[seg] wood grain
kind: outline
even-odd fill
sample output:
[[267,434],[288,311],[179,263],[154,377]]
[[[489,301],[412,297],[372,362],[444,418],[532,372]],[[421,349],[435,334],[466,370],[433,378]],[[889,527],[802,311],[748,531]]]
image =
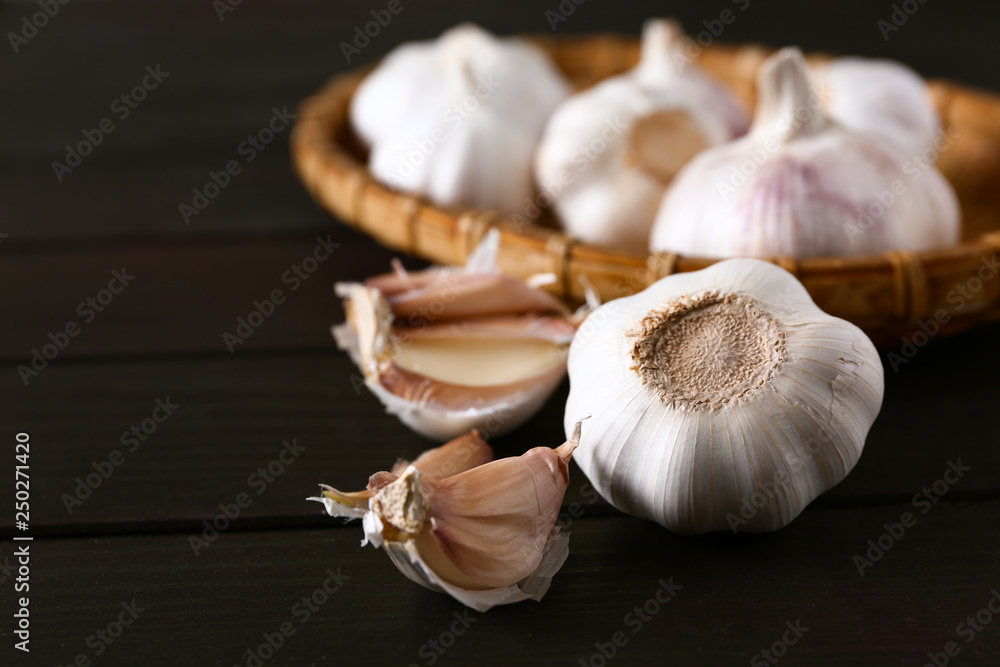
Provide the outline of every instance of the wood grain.
[[[571,526],[571,554],[542,603],[526,602],[480,614],[405,580],[382,552],[358,546],[361,530],[354,525],[305,530],[224,532],[196,557],[185,534],[46,539],[33,543],[35,660],[66,665],[80,652],[93,656],[86,637],[117,619],[123,601],[144,609],[101,659],[116,664],[168,665],[182,655],[205,665],[245,664],[245,652],[289,621],[294,630],[269,664],[429,664],[431,654],[449,664],[580,664],[622,631],[628,642],[618,650],[617,664],[743,664],[782,638],[787,622],[807,629],[781,660],[786,665],[852,665],[917,664],[955,640],[968,662],[995,660],[1000,646],[994,627],[986,626],[970,644],[956,634],[956,625],[985,608],[998,584],[1000,537],[981,530],[1000,521],[1000,501],[967,505],[941,505],[926,513],[860,577],[854,560],[909,508],[905,505],[816,511],[771,536],[675,537],[654,524],[632,519],[585,519]],[[301,599],[322,587],[330,572],[341,577],[340,587],[306,616]],[[681,586],[667,604],[650,603],[664,582]],[[461,635],[446,637],[457,616],[468,619]],[[633,611],[648,604],[645,620]]]
[[[647,522],[624,517],[593,496],[575,465],[561,523],[572,531],[571,555],[542,604],[524,603],[479,615],[442,655],[429,642],[452,643],[448,631],[462,606],[405,580],[382,553],[359,547],[361,529],[326,517],[319,506],[305,501],[321,481],[351,489],[401,456],[413,458],[429,444],[383,413],[378,401],[352,384],[353,365],[332,345],[327,328],[342,317],[330,285],[382,272],[394,254],[332,220],[312,202],[288,164],[288,135],[282,132],[187,226],[177,207],[238,152],[240,141],[263,126],[274,107],[293,106],[333,75],[371,61],[405,39],[430,37],[464,18],[502,33],[581,34],[602,31],[636,34],[643,18],[664,11],[659,4],[587,2],[552,31],[545,12],[559,3],[404,1],[405,11],[348,64],[339,46],[386,3],[307,0],[240,4],[220,22],[209,0],[95,0],[66,4],[19,52],[0,58],[4,139],[0,147],[0,442],[26,430],[32,437],[31,656],[13,650],[13,513],[0,512],[0,608],[3,664],[68,664],[82,652],[96,665],[246,665],[248,651],[290,619],[296,631],[266,665],[597,664],[596,651],[626,627],[625,615],[651,598],[663,577],[684,586],[607,664],[746,664],[799,619],[810,631],[780,659],[782,665],[922,664],[949,641],[959,642],[961,664],[1000,662],[1000,631],[993,622],[966,645],[955,626],[984,608],[1000,580],[1000,451],[996,429],[997,327],[930,343],[909,357],[898,347],[885,355],[887,399],[856,470],[788,527],[770,535],[681,538]],[[782,2],[750,4],[722,34],[719,42],[800,43],[804,49],[898,57],[924,74],[1000,90],[993,35],[999,9],[927,3],[886,40],[875,25],[892,7],[853,0],[824,7]],[[110,111],[109,104],[157,62],[171,74],[60,184],[50,164]],[[565,383],[534,420],[493,444],[501,457],[561,441]],[[221,336],[275,287],[288,290],[288,300],[232,355]],[[16,368],[70,320],[81,320],[82,332],[26,387]],[[907,511],[918,521],[861,578],[853,560]],[[293,293],[280,276],[314,248],[318,234],[342,245]],[[124,265],[136,280],[88,324],[75,310]],[[188,540],[242,492],[253,502],[198,556]],[[131,600],[145,610],[99,657],[86,639],[113,621]],[[350,577],[306,624],[293,606],[321,586],[330,568]],[[70,514],[63,500],[117,449],[125,460]],[[912,497],[939,480],[951,460],[972,468],[922,515]],[[167,398],[180,406],[130,453],[120,439]],[[250,476],[276,459],[288,438],[307,448],[260,492]],[[727,6],[678,1],[668,9],[698,31]],[[0,24],[15,32],[37,3],[0,3]],[[12,497],[12,479],[3,471],[0,498]]]
[[[5,313],[18,326],[0,329],[0,358],[26,360],[73,321],[81,331],[67,342],[56,361],[95,356],[201,352],[229,354],[251,350],[311,347],[327,349],[333,346],[328,327],[344,319],[339,301],[332,289],[334,281],[359,280],[388,269],[392,254],[342,227],[299,240],[262,238],[150,241],[84,246],[69,244],[43,250],[37,247],[0,254],[0,284],[23,284],[31,287],[6,294]],[[239,334],[245,343],[226,343],[224,333],[237,334],[240,318],[247,319],[254,310],[268,315],[257,327]],[[118,270],[132,277],[119,294],[101,295]],[[283,301],[268,305],[277,289]]]

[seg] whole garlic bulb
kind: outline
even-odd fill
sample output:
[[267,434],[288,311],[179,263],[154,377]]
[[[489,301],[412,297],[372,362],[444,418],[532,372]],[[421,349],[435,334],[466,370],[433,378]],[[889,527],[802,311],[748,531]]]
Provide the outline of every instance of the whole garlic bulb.
[[869,429],[879,411],[884,390],[883,367],[874,346],[858,327],[820,311],[794,276],[768,262],[733,258],[700,271],[666,277],[640,293],[605,304],[588,317],[573,342],[568,361],[571,386],[564,418],[568,432],[588,414],[575,458],[599,493],[621,511],[654,520],[673,531],[689,534],[731,529],[755,532],[775,530],[795,518],[810,501],[843,479],[858,461]]
[[551,111],[570,93],[568,83],[541,51],[519,38],[499,39],[471,24],[461,24],[434,41],[405,44],[392,51],[380,65],[363,80],[351,101],[350,118],[359,136],[371,149],[369,168],[377,179],[401,190],[426,196],[438,204],[490,208],[507,213],[519,210],[533,191],[531,163],[536,144]]
[[849,128],[883,139],[898,148],[901,156],[908,157],[922,152],[932,146],[940,130],[940,123],[926,85],[918,74],[904,65],[892,61],[843,56],[812,68],[817,84],[828,93],[827,111],[836,120]]
[[956,195],[941,173],[932,167],[922,171],[899,161],[898,151],[883,140],[855,130],[832,119],[824,110],[800,50],[789,47],[764,62],[758,75],[759,106],[748,136],[704,152],[687,165],[667,191],[651,232],[650,249],[705,257],[852,256],[896,250],[919,251],[956,244],[959,237],[959,210]]
[[344,493],[323,484],[321,497],[309,498],[323,503],[331,517],[362,518],[366,543],[385,550],[403,574],[426,588],[447,593],[467,606],[484,611],[496,605],[541,598],[568,555],[568,536],[556,523],[568,483],[568,463],[577,445],[578,427],[569,441],[557,448],[535,447],[523,455],[494,461],[492,449],[475,431],[423,454],[410,464],[400,460],[391,471],[374,473],[364,491]]
[[658,18],[644,24],[640,61],[631,71],[605,80],[565,100],[551,116],[534,160],[538,186],[553,197],[555,209],[566,231],[584,242],[620,246],[646,252],[650,228],[664,190],[679,169],[700,151],[746,133],[749,116],[728,90],[708,76],[684,54],[685,35],[677,22]]

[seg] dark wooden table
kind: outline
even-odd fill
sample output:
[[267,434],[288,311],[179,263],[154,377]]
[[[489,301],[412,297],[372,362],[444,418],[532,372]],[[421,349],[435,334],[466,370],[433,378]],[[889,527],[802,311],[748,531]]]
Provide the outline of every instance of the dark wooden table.
[[[431,36],[466,17],[499,32],[551,32],[549,10],[566,14],[554,32],[635,31],[647,14],[676,13],[693,29],[708,30],[726,7],[739,10],[719,38],[896,57],[924,72],[1000,90],[995,37],[999,10],[907,1],[894,20],[892,3],[659,3],[465,3],[403,0],[403,10],[347,64],[341,48],[384,2],[93,1],[64,4],[48,1],[51,18],[34,2],[0,4],[5,53],[0,58],[0,364],[0,439],[3,443],[0,578],[3,665],[402,665],[461,664],[896,665],[1000,663],[1000,586],[1000,438],[997,427],[1000,328],[988,328],[926,346],[896,372],[888,366],[885,404],[855,471],[787,527],[769,535],[682,537],[614,511],[595,497],[574,465],[563,521],[572,533],[570,556],[545,599],[476,613],[405,580],[382,552],[360,547],[361,529],[324,516],[319,506],[305,501],[319,482],[355,489],[373,472],[428,447],[349,381],[354,367],[334,346],[327,328],[343,317],[330,285],[383,271],[394,254],[339,224],[312,204],[289,166],[287,129],[252,151],[243,142],[338,72],[371,60],[405,39]],[[493,443],[500,456],[560,442],[565,386],[526,427]],[[30,525],[17,531],[14,512],[15,439],[19,432],[30,438]],[[222,337],[276,288],[285,290],[285,302],[231,352]],[[196,216],[180,211],[232,159],[242,167]],[[284,276],[322,242],[339,245],[295,290]],[[29,596],[30,654],[15,650],[16,597]],[[16,550],[30,545],[29,593],[19,593]],[[663,581],[682,586],[668,604],[651,603]],[[242,498],[250,501],[232,521],[223,517]],[[895,526],[907,512],[916,522],[903,530]]]

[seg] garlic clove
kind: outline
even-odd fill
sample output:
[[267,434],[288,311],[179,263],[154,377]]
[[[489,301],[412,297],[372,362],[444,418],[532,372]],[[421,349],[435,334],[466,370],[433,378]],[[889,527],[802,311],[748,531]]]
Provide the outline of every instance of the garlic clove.
[[571,384],[564,424],[569,431],[583,415],[591,415],[575,459],[600,494],[621,511],[654,520],[672,531],[688,534],[725,530],[756,532],[775,530],[795,518],[814,498],[843,479],[859,459],[868,430],[879,412],[884,388],[883,367],[874,346],[855,325],[822,313],[793,275],[769,263],[748,258],[722,261],[704,270],[671,276],[634,295],[609,303],[591,315],[602,322],[599,335],[576,336],[568,359]]
[[[447,31],[436,40],[404,44],[391,52],[361,83],[351,100],[351,122],[362,141],[370,147],[369,168],[375,178],[397,189],[425,196],[442,205],[490,208],[511,214],[532,194],[531,162],[535,146],[551,110],[570,93],[569,84],[541,50],[521,38],[498,38],[471,24],[462,24]],[[494,178],[500,172],[505,178]]]
[[702,150],[745,133],[749,116],[730,92],[699,69],[684,53],[686,39],[677,21],[654,18],[643,26],[641,61],[631,71],[604,80],[564,101],[550,118],[535,157],[535,174],[538,185],[554,200],[554,207],[565,229],[576,238],[589,243],[613,245],[645,253],[650,229],[665,187],[685,163]]
[[558,450],[543,447],[531,449],[522,456],[499,460],[431,484],[430,533],[439,549],[463,575],[486,587],[501,587],[511,585],[528,576],[540,561],[559,512],[568,482],[568,461],[576,444],[571,444]]
[[796,257],[853,256],[891,251],[920,251],[952,245],[958,241],[960,216],[956,194],[940,172],[932,168],[914,174],[913,165],[902,161],[887,141],[853,130],[829,117],[814,89],[808,68],[799,49],[783,49],[765,62],[758,73],[759,105],[750,133],[741,139],[705,151],[683,169],[665,194],[650,236],[650,250],[714,258],[791,256]]
[[501,275],[459,273],[444,269],[429,269],[430,276],[417,276],[418,283],[410,289],[400,290],[391,284],[388,291],[381,288],[390,280],[376,278],[365,281],[365,285],[379,288],[386,295],[395,316],[416,325],[429,321],[456,319],[494,315],[498,313],[514,313],[534,311],[545,312],[566,312],[565,306],[548,293],[531,288],[521,281]]
[[[366,542],[385,550],[404,575],[429,589],[448,593],[471,608],[484,611],[495,605],[542,597],[568,554],[568,536],[555,525],[568,483],[568,463],[578,443],[572,438],[557,449],[535,448],[521,456],[486,463],[438,480],[416,466],[433,461],[435,466],[472,449],[480,454],[485,451],[477,434],[471,434],[463,444],[460,439],[424,454],[391,481],[369,495],[369,509],[362,515]],[[344,516],[337,504],[345,495],[324,486],[323,498],[317,498],[332,516]],[[453,467],[465,467],[467,461]],[[572,437],[579,438],[579,428]]]
[[426,480],[436,480],[467,471],[492,461],[494,457],[493,449],[476,430],[456,438],[441,446],[425,451],[411,463],[400,461],[393,467],[391,474],[400,475],[411,466],[420,470]]
[[409,274],[396,263],[394,273],[373,278],[361,284],[337,284],[337,293],[344,298],[347,323],[333,328],[334,338],[362,370],[366,386],[409,427],[428,438],[446,440],[476,428],[492,434],[508,432],[532,416],[560,383],[565,373],[566,352],[577,325],[598,302],[589,296],[587,306],[572,314],[552,296],[522,282],[499,275],[494,268],[500,233],[491,229],[463,269],[438,268]]
[[[499,337],[425,336],[415,332],[400,341],[392,362],[401,369],[442,382],[468,387],[500,387],[544,374],[563,365],[570,336],[554,342],[530,331],[519,331],[516,335]],[[553,324],[572,329],[562,320],[552,320]],[[511,324],[522,324],[515,319]]]
[[[434,267],[423,271],[407,272],[397,260],[393,264],[394,272],[366,279],[362,284],[379,290],[390,304],[395,317],[413,326],[426,326],[436,321],[531,312],[567,313],[565,305],[549,293],[502,274],[497,268],[500,238],[499,230],[491,229],[468,258],[465,266],[457,269],[452,267]],[[347,297],[353,284],[340,283],[335,287],[339,296]]]
[[539,339],[558,344],[570,344],[576,328],[565,318],[531,313],[517,317],[483,317],[471,320],[448,321],[432,324],[417,329],[406,327],[394,329],[397,340],[402,343],[417,339],[423,341],[439,339],[457,339],[472,340],[481,339],[526,340]]
[[363,371],[366,385],[383,403],[389,413],[395,414],[412,429],[430,438],[446,440],[476,427],[495,434],[506,432],[529,419],[561,381],[565,373],[565,356],[575,328],[562,317],[533,316],[482,321],[468,320],[458,325],[439,325],[393,333],[391,307],[377,290],[356,285],[346,303],[351,337],[338,327],[338,342],[347,346]]

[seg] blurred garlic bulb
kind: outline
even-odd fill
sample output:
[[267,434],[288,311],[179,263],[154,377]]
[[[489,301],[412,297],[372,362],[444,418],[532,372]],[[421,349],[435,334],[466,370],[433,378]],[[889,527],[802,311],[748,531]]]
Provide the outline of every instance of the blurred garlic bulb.
[[555,106],[570,93],[568,84],[542,51],[518,38],[498,39],[475,25],[463,24],[447,31],[437,40],[405,44],[395,49],[362,81],[351,102],[350,117],[359,136],[371,149],[369,167],[376,179],[401,190],[426,196],[438,204],[490,208],[508,213],[516,211],[532,193],[531,159],[545,122]]
[[772,264],[752,259],[732,259],[699,271],[668,276],[636,295],[612,301],[592,313],[573,342],[569,357],[570,391],[564,419],[567,431],[589,414],[576,455],[577,462],[598,491],[619,510],[653,520],[678,533],[693,534],[730,529],[757,532],[774,530],[790,522],[816,497],[842,480],[858,461],[867,434],[880,409],[884,387],[882,363],[872,343],[857,326],[821,312],[794,276]]
[[365,543],[385,549],[402,573],[413,581],[435,591],[444,592],[477,611],[526,599],[540,600],[568,555],[568,535],[555,526],[568,483],[568,464],[578,440],[572,438],[558,448],[537,447],[520,456],[493,461],[493,451],[475,431],[419,456],[412,464],[398,462],[391,472],[375,473],[364,492],[344,493],[322,484],[322,497],[309,499],[322,502],[330,516],[363,519]]
[[704,257],[849,256],[880,253],[891,250],[920,251],[948,246],[959,241],[959,210],[955,192],[937,169],[909,169],[886,142],[845,126],[829,117],[813,87],[806,63],[798,49],[786,48],[766,61],[758,74],[759,106],[748,136],[705,151],[686,166],[666,193],[651,234],[650,249]]
[[495,436],[507,432],[532,417],[565,376],[566,353],[575,331],[575,318],[552,295],[496,272],[495,261],[500,234],[492,229],[463,269],[436,268],[410,274],[396,264],[397,273],[374,277],[361,284],[338,284],[336,290],[344,298],[348,322],[332,329],[339,348],[347,350],[362,371],[365,385],[382,401],[389,413],[397,415],[408,427],[430,439],[444,441],[475,428]]
[[826,91],[829,97],[826,108],[830,116],[847,127],[886,141],[898,149],[900,156],[909,157],[921,153],[932,146],[940,130],[940,123],[926,84],[918,74],[904,65],[893,61],[844,56],[816,66],[813,71],[818,86]]
[[563,101],[550,119],[534,160],[538,186],[553,197],[555,209],[565,229],[573,236],[588,243],[615,245],[646,252],[649,230],[666,186],[685,163],[706,147],[722,143],[747,132],[748,115],[731,93],[692,63],[684,53],[685,35],[676,20],[648,20],[644,26],[640,61],[631,71],[605,80]]

